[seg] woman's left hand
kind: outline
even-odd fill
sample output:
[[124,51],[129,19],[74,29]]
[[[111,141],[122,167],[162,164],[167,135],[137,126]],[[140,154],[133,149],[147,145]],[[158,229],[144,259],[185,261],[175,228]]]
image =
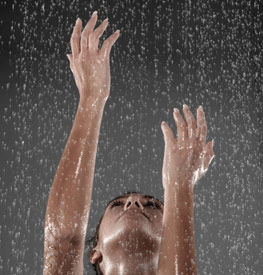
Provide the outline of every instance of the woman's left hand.
[[213,142],[211,141],[206,144],[207,125],[206,124],[205,115],[201,106],[197,110],[197,122],[187,105],[184,105],[183,110],[185,121],[182,117],[178,109],[174,109],[173,115],[177,126],[177,139],[175,139],[171,129],[164,121],[161,126],[165,142],[165,148],[162,175],[163,185],[164,189],[169,189],[169,187],[174,187],[193,186],[204,174],[207,170],[214,156],[213,147]]

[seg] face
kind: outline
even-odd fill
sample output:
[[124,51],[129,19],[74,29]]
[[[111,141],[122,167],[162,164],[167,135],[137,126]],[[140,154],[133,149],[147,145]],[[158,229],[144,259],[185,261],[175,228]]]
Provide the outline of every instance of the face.
[[99,239],[98,246],[102,254],[116,255],[117,251],[125,251],[131,255],[131,253],[141,253],[145,256],[146,251],[150,254],[159,252],[161,241],[162,228],[163,210],[163,206],[161,202],[144,194],[129,194],[115,200],[110,203],[107,207],[100,226],[99,233]]

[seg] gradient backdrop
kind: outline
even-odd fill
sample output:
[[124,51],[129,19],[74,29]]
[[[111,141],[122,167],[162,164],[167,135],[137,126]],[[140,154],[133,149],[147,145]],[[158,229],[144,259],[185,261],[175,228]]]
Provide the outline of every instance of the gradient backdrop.
[[[182,110],[183,103],[188,104],[193,112],[202,104],[206,114],[208,127],[208,140],[215,139],[214,149],[216,156],[207,174],[195,188],[195,235],[198,270],[201,275],[216,274],[260,275],[263,269],[262,264],[262,177],[262,136],[263,98],[262,67],[263,9],[261,0],[185,1],[105,1],[64,0],[52,1],[6,1],[0,0],[0,25],[1,134],[1,165],[0,174],[1,190],[0,197],[1,221],[0,230],[1,238],[0,273],[4,275],[15,274],[41,274],[43,263],[43,239],[45,212],[49,193],[58,164],[73,123],[79,97],[66,55],[70,50],[70,37],[76,20],[79,16],[85,24],[94,10],[98,11],[99,23],[108,16],[110,24],[102,40],[119,28],[122,33],[111,51],[111,70],[112,78],[111,93],[104,112],[98,149],[94,183],[92,208],[89,221],[88,238],[92,235],[108,201],[126,191],[139,191],[153,195],[163,200],[162,175],[162,165],[164,146],[161,123],[164,119],[177,133],[172,114],[174,106]],[[94,274],[87,260],[85,255],[85,274]]]

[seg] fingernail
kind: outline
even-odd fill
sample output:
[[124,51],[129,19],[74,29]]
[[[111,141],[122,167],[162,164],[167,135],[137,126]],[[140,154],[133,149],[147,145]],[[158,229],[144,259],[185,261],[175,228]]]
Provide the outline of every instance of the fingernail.
[[200,104],[199,108],[202,112],[203,110],[203,108]]
[[117,30],[114,32],[119,34],[120,32],[120,30]]
[[107,19],[104,19],[103,23],[104,21],[104,23],[108,22],[108,18],[105,18]]
[[187,105],[185,104],[183,104],[183,108],[189,109]]
[[174,108],[173,110],[174,112],[178,112],[180,111],[176,108]]
[[81,19],[77,18],[76,23],[77,24],[80,20]]
[[97,11],[94,11],[92,15],[92,17],[96,15],[97,15]]

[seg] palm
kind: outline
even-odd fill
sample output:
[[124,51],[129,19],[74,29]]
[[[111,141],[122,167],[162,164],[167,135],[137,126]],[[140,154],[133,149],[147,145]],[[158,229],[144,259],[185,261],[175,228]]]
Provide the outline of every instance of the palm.
[[186,121],[182,118],[178,110],[174,111],[174,116],[177,127],[177,136],[176,140],[169,126],[165,123],[162,124],[162,128],[165,140],[165,148],[163,166],[163,184],[166,185],[170,182],[175,182],[180,183],[186,180],[195,183],[205,174],[214,155],[212,147],[212,142],[205,144],[206,134],[206,124],[204,114],[202,110],[198,108],[197,117],[197,128],[196,126],[196,122],[188,107],[184,107],[184,114]]

